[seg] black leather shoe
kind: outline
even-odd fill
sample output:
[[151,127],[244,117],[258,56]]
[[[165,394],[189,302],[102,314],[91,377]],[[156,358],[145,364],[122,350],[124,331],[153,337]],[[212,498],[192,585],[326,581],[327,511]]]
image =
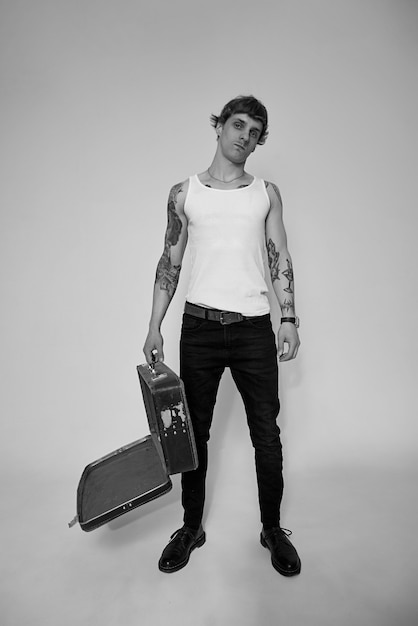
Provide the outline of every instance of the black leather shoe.
[[160,571],[167,573],[175,572],[181,569],[188,563],[192,550],[203,545],[206,540],[206,536],[201,525],[197,531],[191,529],[186,526],[184,526],[172,535],[170,541],[164,550],[158,564]]
[[292,534],[291,531],[277,527],[267,531],[262,530],[260,537],[261,544],[270,550],[271,554],[271,559],[273,567],[280,573],[285,576],[293,576],[299,574],[301,570],[301,562],[296,550],[287,537]]

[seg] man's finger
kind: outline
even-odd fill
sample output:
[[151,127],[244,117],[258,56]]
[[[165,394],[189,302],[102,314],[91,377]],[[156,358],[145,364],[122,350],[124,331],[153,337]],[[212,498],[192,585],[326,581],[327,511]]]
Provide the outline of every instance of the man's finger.
[[287,352],[283,352],[280,356],[280,361],[287,361],[291,360],[295,358],[297,354],[299,345],[297,344],[294,345],[288,344],[288,350]]

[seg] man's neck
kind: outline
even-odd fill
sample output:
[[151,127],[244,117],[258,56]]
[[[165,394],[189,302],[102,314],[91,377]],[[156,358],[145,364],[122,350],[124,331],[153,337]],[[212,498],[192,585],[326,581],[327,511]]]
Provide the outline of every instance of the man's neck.
[[245,176],[245,162],[237,164],[220,157],[217,153],[208,169],[209,175],[216,180],[227,183],[231,182]]

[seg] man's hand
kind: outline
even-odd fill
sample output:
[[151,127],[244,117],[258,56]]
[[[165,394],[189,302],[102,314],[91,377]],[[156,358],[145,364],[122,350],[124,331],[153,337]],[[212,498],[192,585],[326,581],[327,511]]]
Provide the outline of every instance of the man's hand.
[[158,331],[152,331],[150,330],[147,337],[144,345],[143,350],[146,360],[149,365],[156,361],[164,361],[163,342],[162,334]]
[[[294,359],[297,355],[300,344],[297,328],[292,322],[283,322],[279,328],[278,337],[278,350],[280,362],[288,361]],[[283,351],[286,343],[288,347],[287,352]]]

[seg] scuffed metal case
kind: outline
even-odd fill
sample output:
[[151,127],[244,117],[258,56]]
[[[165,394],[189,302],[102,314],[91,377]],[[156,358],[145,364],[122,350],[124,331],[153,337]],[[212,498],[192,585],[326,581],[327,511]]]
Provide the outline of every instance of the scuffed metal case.
[[151,434],[157,446],[161,446],[167,469],[168,474],[175,474],[196,469],[198,465],[197,454],[193,430],[182,380],[163,362],[156,362],[151,366],[144,364],[137,367],[138,373]]

